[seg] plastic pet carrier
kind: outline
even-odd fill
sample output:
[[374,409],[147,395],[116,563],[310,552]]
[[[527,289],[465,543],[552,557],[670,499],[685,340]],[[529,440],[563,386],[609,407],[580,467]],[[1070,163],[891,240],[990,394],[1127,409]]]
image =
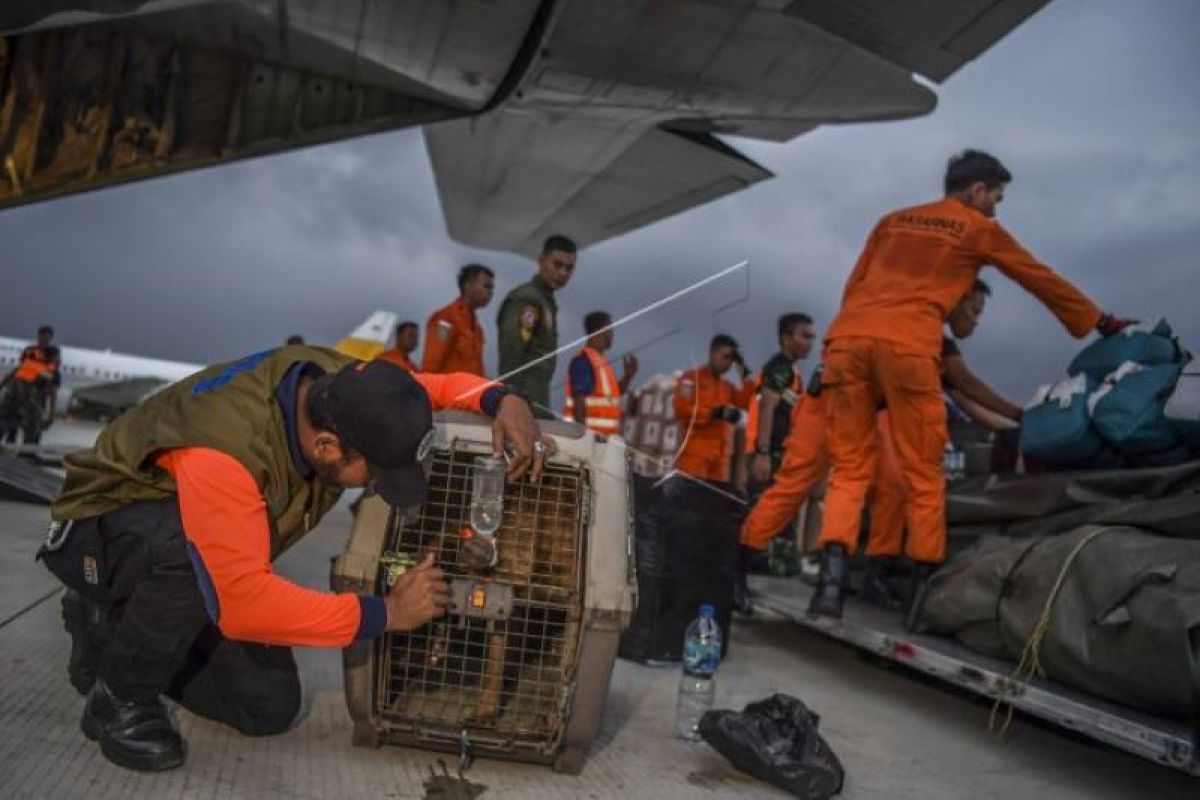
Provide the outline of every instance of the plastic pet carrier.
[[464,413],[437,416],[437,439],[430,458],[429,497],[420,508],[391,509],[377,497],[363,502],[344,553],[334,561],[332,583],[335,590],[382,594],[396,564],[410,564],[432,549],[451,586],[452,613],[414,631],[354,644],[344,651],[345,690],[357,745],[394,744],[548,764],[560,771],[578,773],[600,725],[620,633],[631,618],[634,579],[626,447],[619,438],[605,440],[575,425],[542,422],[542,431],[553,435],[557,448],[540,481],[505,482],[500,526],[493,537],[495,557],[490,567],[473,549],[481,536],[470,527],[476,457],[490,454],[490,421]]

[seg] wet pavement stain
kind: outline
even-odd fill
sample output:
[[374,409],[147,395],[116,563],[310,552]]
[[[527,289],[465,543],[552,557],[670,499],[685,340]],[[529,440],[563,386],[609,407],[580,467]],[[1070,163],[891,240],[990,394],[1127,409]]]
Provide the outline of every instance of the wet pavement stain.
[[471,782],[464,778],[460,770],[457,777],[449,775],[448,767],[443,759],[437,759],[442,771],[440,775],[431,765],[430,770],[430,778],[423,782],[425,791],[424,800],[473,800],[487,791],[488,786]]

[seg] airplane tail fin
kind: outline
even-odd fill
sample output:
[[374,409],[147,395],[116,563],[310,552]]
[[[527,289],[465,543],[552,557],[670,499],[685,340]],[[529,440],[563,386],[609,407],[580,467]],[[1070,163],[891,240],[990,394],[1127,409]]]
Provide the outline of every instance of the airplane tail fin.
[[352,357],[364,360],[372,359],[385,349],[399,321],[398,313],[385,311],[375,311],[367,319],[345,338],[339,341],[335,346],[336,350]]

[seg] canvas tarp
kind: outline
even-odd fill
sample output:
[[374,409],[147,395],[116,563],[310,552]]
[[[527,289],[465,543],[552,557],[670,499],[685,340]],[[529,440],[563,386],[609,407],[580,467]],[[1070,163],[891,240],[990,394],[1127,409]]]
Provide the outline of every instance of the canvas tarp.
[[989,655],[1018,661],[1044,612],[1056,583],[1062,582],[1052,602],[1039,657],[1047,677],[1090,693],[1152,712],[1187,719],[1200,715],[1200,464],[1192,463],[1169,468],[983,479],[958,486],[949,501],[952,536],[978,535],[978,542],[949,561],[935,576],[924,610],[933,631],[957,637],[966,646]]

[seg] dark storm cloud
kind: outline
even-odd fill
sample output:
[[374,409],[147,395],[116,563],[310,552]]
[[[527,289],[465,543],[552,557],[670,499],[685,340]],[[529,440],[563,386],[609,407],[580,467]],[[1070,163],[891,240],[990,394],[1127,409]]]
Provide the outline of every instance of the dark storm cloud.
[[[641,351],[645,374],[682,367],[702,357],[708,337],[718,329],[737,335],[755,364],[770,355],[775,316],[790,308],[810,311],[824,327],[836,311],[842,283],[875,219],[892,208],[936,197],[946,155],[965,146],[984,147],[1001,156],[1017,176],[1000,211],[1001,220],[1032,250],[1114,311],[1169,317],[1186,339],[1200,346],[1200,326],[1194,315],[1200,231],[1200,113],[1193,88],[1200,61],[1191,38],[1200,21],[1200,6],[1189,2],[1139,4],[1058,0],[938,89],[939,109],[930,117],[897,123],[822,128],[785,146],[738,140],[731,143],[778,174],[773,181],[583,252],[577,277],[561,295],[563,335],[575,336],[583,313],[600,306],[620,316],[740,260],[750,259],[750,269],[618,331],[618,348],[636,346],[680,327],[683,332]],[[316,341],[335,341],[377,307],[419,320],[454,295],[453,272],[463,262],[476,259],[497,267],[502,291],[527,277],[533,266],[516,256],[471,250],[448,240],[421,135],[413,131],[372,137],[0,213],[5,249],[4,334],[22,334],[44,320],[55,322],[65,342],[195,361],[215,360],[279,341],[296,331]],[[977,371],[1020,400],[1038,383],[1055,378],[1078,346],[1034,300],[997,275],[984,325],[965,349]],[[715,310],[740,298],[749,285],[748,300],[714,315]],[[491,340],[492,307],[484,313]]]

